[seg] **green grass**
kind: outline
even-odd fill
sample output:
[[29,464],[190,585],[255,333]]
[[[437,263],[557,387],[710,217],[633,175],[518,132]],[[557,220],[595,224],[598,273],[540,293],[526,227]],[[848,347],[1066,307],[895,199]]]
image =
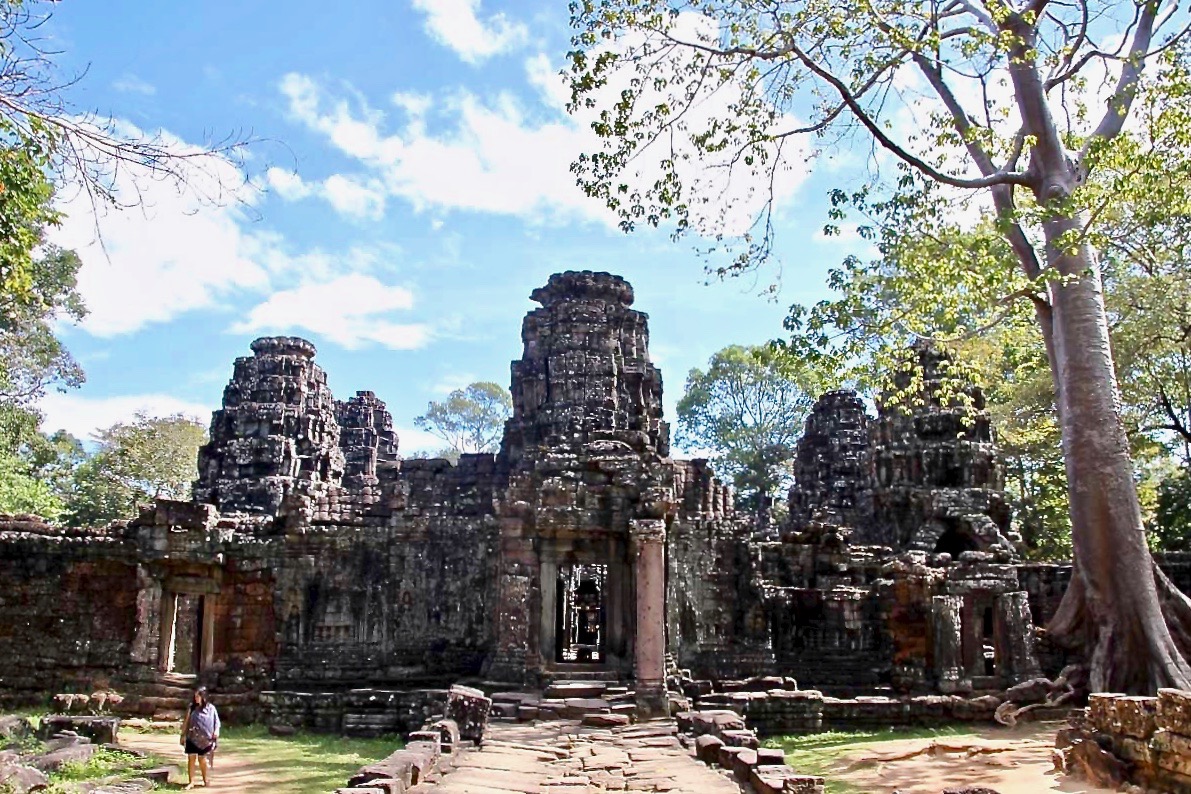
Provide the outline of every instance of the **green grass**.
[[76,782],[103,780],[118,781],[137,776],[138,772],[163,765],[163,760],[154,756],[141,757],[128,753],[100,748],[87,762],[74,762],[65,764],[59,769],[50,775],[50,786],[46,794],[66,794],[77,790]]
[[840,732],[834,731],[815,734],[773,737],[764,741],[763,747],[783,749],[787,765],[804,774],[824,776],[827,794],[866,794],[862,789],[842,781],[832,779],[833,767],[845,756],[868,744],[893,740],[929,739],[944,737],[971,735],[974,731],[971,725],[962,724],[933,728],[892,728],[873,731]]
[[[263,725],[224,727],[220,739],[220,751],[233,752],[240,758],[262,769],[268,776],[271,791],[281,794],[323,794],[345,785],[348,779],[362,766],[384,758],[403,746],[401,739],[395,736],[372,739],[353,738],[301,732],[289,737],[277,737],[270,734]],[[219,774],[218,754],[214,773]]]

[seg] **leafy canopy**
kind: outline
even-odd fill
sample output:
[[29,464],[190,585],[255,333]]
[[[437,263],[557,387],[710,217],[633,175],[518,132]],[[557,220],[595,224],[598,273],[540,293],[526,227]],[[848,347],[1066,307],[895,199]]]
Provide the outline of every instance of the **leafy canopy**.
[[733,345],[716,352],[711,358],[706,369],[693,368],[688,375],[684,394],[678,404],[678,440],[684,447],[711,450],[715,467],[720,475],[730,479],[743,500],[759,508],[764,500],[790,484],[789,463],[818,390],[818,381],[809,370],[771,346],[747,346]]
[[445,400],[429,402],[426,413],[414,419],[416,427],[429,432],[446,442],[451,453],[457,454],[495,451],[501,438],[505,422],[512,414],[512,398],[506,389],[492,382],[477,382],[451,392]]

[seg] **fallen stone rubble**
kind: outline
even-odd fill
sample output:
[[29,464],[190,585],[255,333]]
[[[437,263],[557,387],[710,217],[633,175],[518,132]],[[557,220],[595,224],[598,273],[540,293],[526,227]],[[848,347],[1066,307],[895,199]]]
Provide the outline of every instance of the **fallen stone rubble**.
[[1059,731],[1056,741],[1055,765],[1071,775],[1107,788],[1130,787],[1130,791],[1169,794],[1191,794],[1191,692],[1173,689],[1161,689],[1156,697],[1129,696],[1121,694],[1100,693],[1090,695],[1087,708],[1071,716],[1069,727]]
[[[69,764],[85,764],[101,749],[127,751],[116,744],[120,720],[109,717],[81,717],[69,715],[50,715],[42,718],[36,731],[28,718],[0,715],[0,790],[8,794],[23,794],[46,790],[50,784],[50,775]],[[115,782],[102,782],[90,785],[86,790],[91,794],[130,794],[150,790],[168,781],[169,768],[139,771],[137,777]]]
[[481,746],[487,728],[493,701],[478,690],[457,685],[450,688],[446,703],[446,714],[429,720],[420,730],[409,733],[404,747],[382,760],[362,767],[336,794],[400,794],[438,778],[452,767],[454,760],[465,746]]
[[747,728],[745,718],[734,711],[725,709],[684,712],[676,716],[677,726],[686,744],[694,747],[696,757],[704,763],[731,771],[740,782],[748,785],[755,794],[824,794],[825,784],[823,777],[802,774],[786,765],[784,755],[780,749],[762,748],[755,732]]

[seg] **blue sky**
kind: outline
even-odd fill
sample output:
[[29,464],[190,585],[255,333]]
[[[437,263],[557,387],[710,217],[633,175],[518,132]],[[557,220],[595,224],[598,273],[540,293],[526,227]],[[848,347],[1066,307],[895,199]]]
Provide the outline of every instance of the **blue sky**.
[[821,298],[824,271],[842,258],[850,241],[822,238],[826,192],[846,178],[838,169],[808,174],[798,162],[782,177],[780,294],[775,302],[758,296],[761,288],[780,275],[776,268],[748,278],[709,285],[692,240],[674,243],[662,232],[623,235],[603,210],[576,189],[566,167],[591,139],[581,120],[566,117],[557,75],[569,42],[564,3],[422,0],[341,4],[236,2],[172,3],[76,0],[59,5],[46,29],[64,74],[87,70],[68,98],[126,124],[193,144],[245,130],[260,139],[243,163],[216,166],[224,185],[251,180],[235,201],[212,203],[162,182],[141,183],[146,207],[90,217],[90,205],[69,193],[62,200],[70,217],[56,239],[84,256],[81,287],[92,314],[63,335],[89,376],[81,390],[49,396],[43,403],[47,430],[61,425],[81,436],[142,409],[158,413],[184,411],[208,420],[237,357],[256,336],[284,332],[312,339],[337,397],[370,388],[389,404],[406,452],[436,446],[411,424],[428,402],[475,379],[508,383],[509,362],[520,355],[520,318],[532,307],[527,295],[558,269],[614,271],[634,283],[638,308],[650,314],[653,356],[664,374],[667,415],[670,420],[687,372],[725,344],[761,342],[779,336],[788,304]]

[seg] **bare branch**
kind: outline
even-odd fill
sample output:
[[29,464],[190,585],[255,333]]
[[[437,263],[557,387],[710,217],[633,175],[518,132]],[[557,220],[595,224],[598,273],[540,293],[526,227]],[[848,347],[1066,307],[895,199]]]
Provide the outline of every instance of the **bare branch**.
[[1160,0],[1146,0],[1139,6],[1140,13],[1128,55],[1122,66],[1121,73],[1104,115],[1093,133],[1085,143],[1080,153],[1078,161],[1082,165],[1090,148],[1095,142],[1110,139],[1120,133],[1137,93],[1137,87],[1148,57]]

